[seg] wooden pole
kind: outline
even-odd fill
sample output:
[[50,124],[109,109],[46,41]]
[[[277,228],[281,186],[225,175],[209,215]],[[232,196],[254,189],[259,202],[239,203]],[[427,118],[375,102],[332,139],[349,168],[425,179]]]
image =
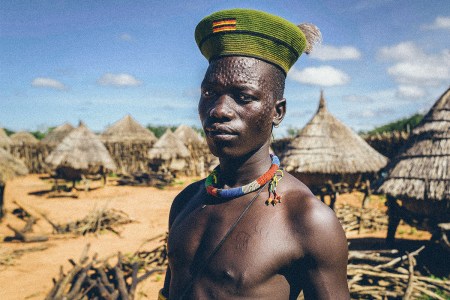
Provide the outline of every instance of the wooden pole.
[[3,218],[4,214],[4,208],[3,210],[4,202],[4,194],[5,184],[4,184],[0,182],[0,221]]
[[395,242],[395,234],[401,218],[400,218],[398,210],[398,203],[397,203],[395,198],[391,196],[388,195],[387,197],[388,215],[389,219],[387,235],[386,239],[387,243],[392,244]]

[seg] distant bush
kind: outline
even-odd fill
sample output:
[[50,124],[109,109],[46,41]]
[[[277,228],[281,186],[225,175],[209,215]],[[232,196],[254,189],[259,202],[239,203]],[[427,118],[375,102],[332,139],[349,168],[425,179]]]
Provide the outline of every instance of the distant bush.
[[15,131],[13,131],[7,128],[3,128],[6,134],[9,136],[15,133]]
[[401,119],[375,128],[375,129],[365,132],[359,132],[362,134],[369,135],[373,135],[379,133],[397,131],[402,131],[411,130],[417,126],[420,123],[424,116],[423,114],[419,114],[417,113],[410,117]]
[[[157,138],[160,138],[165,132],[169,127],[173,133],[178,127],[179,126],[172,126],[164,125],[158,126],[150,125],[150,124],[146,126],[146,128],[153,132]],[[190,126],[196,131],[199,132],[201,136],[204,136],[204,133],[202,129],[194,126]]]
[[174,126],[159,126],[147,125],[146,128],[153,132],[157,138],[160,138],[165,132],[168,128],[170,128],[172,132],[178,127]]

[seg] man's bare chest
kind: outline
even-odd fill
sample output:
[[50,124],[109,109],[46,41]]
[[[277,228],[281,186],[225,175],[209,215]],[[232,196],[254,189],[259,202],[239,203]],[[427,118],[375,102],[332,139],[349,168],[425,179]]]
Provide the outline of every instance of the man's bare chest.
[[[207,262],[202,271],[211,279],[219,281],[228,281],[237,287],[261,283],[271,278],[276,274],[292,260],[296,245],[292,238],[292,233],[282,209],[277,207],[267,207],[261,199],[261,203],[255,202],[248,212],[239,222],[233,230],[229,232],[230,227],[235,223],[245,206],[234,203],[229,203],[217,205],[199,205],[180,214],[179,218],[174,222],[169,235],[169,259],[172,272],[176,274],[192,275]],[[213,257],[209,256],[217,249]],[[220,249],[215,248],[221,243]]]

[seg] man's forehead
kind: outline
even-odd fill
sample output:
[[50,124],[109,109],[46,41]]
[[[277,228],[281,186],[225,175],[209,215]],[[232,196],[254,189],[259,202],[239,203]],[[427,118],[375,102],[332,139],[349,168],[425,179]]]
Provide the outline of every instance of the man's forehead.
[[238,56],[232,56],[228,57],[223,57],[211,62],[205,75],[205,81],[215,81],[221,78],[227,80],[233,80],[253,82],[255,81],[262,82],[266,81],[267,76],[270,76],[270,71],[272,66],[265,62],[255,58]]

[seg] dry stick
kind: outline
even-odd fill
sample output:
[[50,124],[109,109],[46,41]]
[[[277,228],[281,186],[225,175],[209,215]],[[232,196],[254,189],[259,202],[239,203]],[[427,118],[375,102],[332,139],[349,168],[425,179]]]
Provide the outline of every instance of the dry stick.
[[87,272],[89,269],[87,266],[80,271],[81,274],[79,274],[77,280],[76,279],[75,284],[72,285],[70,290],[66,297],[67,299],[71,299],[78,295],[81,290],[81,286],[83,282],[87,276]]
[[102,298],[109,299],[111,298],[111,294],[106,288],[102,282],[100,278],[97,278],[96,280],[96,284],[99,290],[100,295]]
[[132,268],[132,280],[129,292],[130,299],[134,299],[134,298],[136,287],[138,283],[137,272],[138,274],[139,267],[138,263],[133,263]]
[[61,281],[59,281],[55,287],[54,293],[46,298],[46,300],[58,299],[62,299],[63,294],[65,291],[68,284],[72,281],[75,276],[82,268],[80,265],[76,265]]
[[412,295],[412,293],[414,286],[414,272],[415,260],[413,255],[408,253],[407,255],[409,264],[409,275],[407,288],[404,295],[404,300],[410,300]]
[[98,268],[97,267],[98,274],[99,272],[101,282],[104,286],[110,293],[114,292],[114,287],[108,280],[105,272],[103,268],[104,266],[104,265]]
[[125,281],[124,280],[124,275],[121,269],[122,263],[122,256],[120,252],[119,251],[118,257],[118,261],[114,269],[116,276],[117,283],[120,294],[122,300],[128,300],[128,295]]
[[354,275],[352,279],[348,281],[348,286],[349,290],[351,289],[354,284],[362,279],[364,277],[360,274]]
[[[25,205],[21,203],[17,200],[13,200],[12,202],[26,213],[32,217],[34,216],[34,214],[30,212],[30,209],[26,207],[25,206]],[[36,221],[38,220],[37,216],[36,218],[35,216]],[[33,208],[32,210],[34,210]]]
[[448,292],[450,292],[450,280],[440,280],[422,276],[416,278],[421,279],[419,280],[423,281],[427,282],[431,284],[447,291]]
[[[379,269],[393,266],[394,265],[403,260],[406,260],[408,257],[408,255],[404,255],[400,257],[394,259],[388,263],[380,265],[374,267],[374,269]],[[414,256],[420,253],[425,247],[426,246],[421,246],[421,247],[414,251],[410,253],[410,254]]]
[[446,300],[446,298],[441,297],[441,296],[433,292],[423,288],[417,286],[414,288],[421,292],[431,297],[434,297],[435,299],[442,300]]
[[154,273],[160,272],[164,272],[165,270],[161,268],[155,268],[149,271],[145,274],[138,278],[137,282],[139,283],[146,279]]
[[20,240],[24,242],[40,242],[47,241],[48,239],[48,237],[44,236],[31,236],[15,228],[9,224],[7,224],[7,228],[11,229],[15,234],[15,237]]
[[27,233],[32,231],[32,226],[36,223],[37,219],[34,216],[30,215],[30,216],[26,222],[26,224],[22,230],[23,233]]

